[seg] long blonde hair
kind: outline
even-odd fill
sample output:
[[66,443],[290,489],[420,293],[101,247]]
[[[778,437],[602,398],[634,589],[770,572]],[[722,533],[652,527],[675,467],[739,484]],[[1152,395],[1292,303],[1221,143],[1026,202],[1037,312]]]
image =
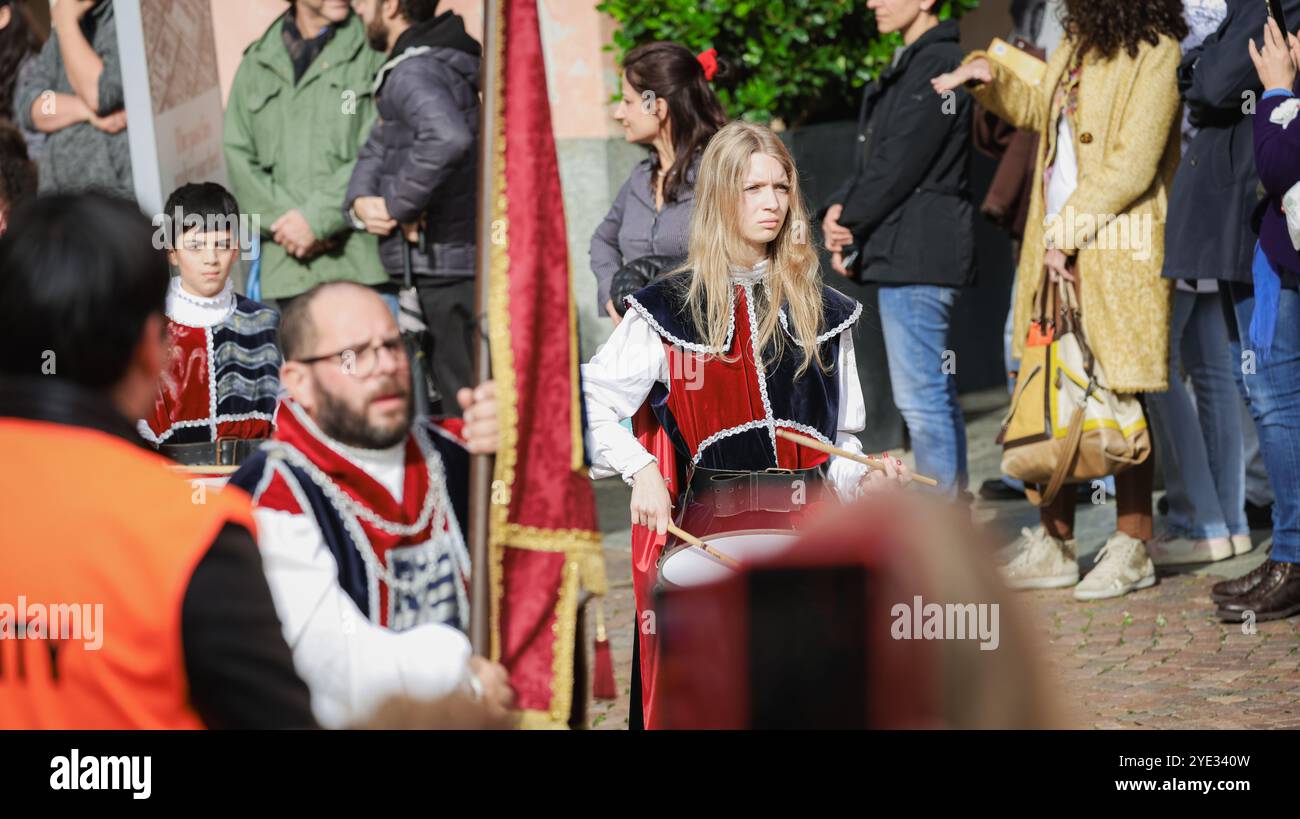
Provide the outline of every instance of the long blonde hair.
[[695,205],[691,221],[687,260],[682,269],[692,271],[685,299],[698,336],[718,350],[726,347],[732,295],[731,260],[743,257],[740,201],[753,154],[767,154],[782,164],[790,182],[788,214],[767,251],[769,269],[765,277],[771,300],[762,297],[764,288],[754,288],[758,350],[772,349],[772,361],[779,360],[786,342],[780,327],[779,306],[786,304],[790,332],[802,346],[803,359],[795,375],[800,377],[814,361],[824,372],[827,368],[815,341],[823,325],[823,307],[818,258],[811,239],[808,215],[801,194],[796,166],[786,147],[769,128],[736,120],[721,128],[710,140],[701,159],[695,187]]

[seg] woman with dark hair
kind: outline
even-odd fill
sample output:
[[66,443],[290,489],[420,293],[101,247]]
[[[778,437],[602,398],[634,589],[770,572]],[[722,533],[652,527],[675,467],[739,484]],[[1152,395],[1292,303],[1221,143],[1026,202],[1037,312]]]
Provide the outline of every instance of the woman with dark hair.
[[[42,42],[26,9],[16,0],[0,0],[0,119],[18,120],[15,107],[15,92],[22,73],[26,71],[40,49]],[[45,136],[38,131],[24,131],[29,156],[35,159]]]
[[664,256],[680,260],[686,256],[689,223],[693,206],[693,189],[699,156],[713,134],[726,122],[726,114],[709,84],[721,65],[712,49],[698,56],[680,44],[654,41],[630,50],[623,60],[622,97],[613,116],[624,128],[626,141],[650,147],[650,156],[635,167],[590,242],[590,261],[598,282],[597,305],[617,322],[624,308],[611,300],[611,283],[616,272],[627,263],[646,256]]
[[[1165,213],[1180,150],[1179,96],[1176,73],[1181,57],[1180,42],[1188,33],[1180,0],[1064,0],[1065,39],[1051,57],[1041,81],[1031,84],[980,51],[969,55],[960,69],[934,78],[934,89],[943,94],[972,82],[975,99],[1011,125],[1041,134],[1034,184],[1019,268],[1015,304],[1015,358],[1021,357],[1035,293],[1046,271],[1052,285],[1063,279],[1077,288],[1084,333],[1112,391],[1127,395],[1167,390],[1171,285],[1163,276]],[[1154,584],[1156,576],[1145,542],[1152,539],[1153,458],[1116,475],[1117,531],[1101,549],[1094,569],[1080,583],[1073,529],[1076,493],[1064,490],[1040,510],[1041,526],[1024,532],[1021,552],[1006,569],[1007,580],[1016,588],[1075,587],[1074,597],[1085,600],[1113,597]]]

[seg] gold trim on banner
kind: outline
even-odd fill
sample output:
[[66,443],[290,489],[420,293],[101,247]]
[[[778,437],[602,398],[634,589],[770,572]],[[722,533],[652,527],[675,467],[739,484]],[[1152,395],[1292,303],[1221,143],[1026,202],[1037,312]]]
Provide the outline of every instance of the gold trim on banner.
[[573,701],[574,671],[578,595],[580,583],[581,567],[577,561],[569,559],[565,563],[555,613],[555,621],[552,626],[555,637],[553,648],[553,676],[550,714],[555,723],[568,724]]
[[523,550],[555,552],[564,552],[579,565],[582,588],[596,595],[605,595],[609,589],[603,556],[603,540],[599,533],[580,529],[549,530],[509,523],[506,527],[504,540],[511,547]]
[[[498,410],[502,433],[502,450],[512,453],[517,434],[516,399],[514,393],[513,360],[508,343],[501,345],[502,333],[508,333],[508,307],[504,300],[508,290],[508,221],[505,174],[504,45],[507,34],[504,1],[497,3],[497,36],[490,46],[494,49],[496,69],[490,98],[484,102],[493,106],[492,152],[494,157],[492,183],[493,240],[489,249],[488,292],[488,318],[489,345],[497,390]],[[500,532],[509,507],[494,502],[490,504],[488,540],[490,584],[490,658],[498,662],[501,656],[500,633],[500,602],[503,596],[503,568],[504,546],[495,534]],[[497,499],[496,480],[500,480],[503,457],[495,458],[492,500]],[[495,226],[498,221],[502,227],[498,243]]]
[[551,712],[547,712],[532,710],[519,711],[517,728],[524,730],[565,730],[569,728],[567,721],[556,723],[553,718]]

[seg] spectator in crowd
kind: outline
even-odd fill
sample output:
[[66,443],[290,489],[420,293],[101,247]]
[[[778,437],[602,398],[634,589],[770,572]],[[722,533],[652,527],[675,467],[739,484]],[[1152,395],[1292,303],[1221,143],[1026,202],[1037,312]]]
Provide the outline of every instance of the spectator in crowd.
[[613,205],[591,238],[589,257],[597,282],[598,314],[611,316],[617,325],[626,307],[611,300],[611,284],[617,271],[626,264],[651,255],[676,260],[686,259],[690,220],[694,205],[694,187],[700,155],[712,136],[726,121],[726,115],[709,83],[723,67],[712,50],[697,56],[683,46],[672,42],[651,42],[630,50],[623,59],[622,95],[614,114],[628,142],[650,147],[650,155],[636,166],[616,196]]
[[[1165,527],[1147,547],[1156,566],[1221,560],[1252,549],[1245,509],[1245,470],[1241,396],[1234,382],[1239,364],[1232,356],[1218,280],[1249,282],[1255,235],[1250,223],[1259,184],[1250,140],[1251,118],[1245,113],[1242,99],[1262,93],[1246,44],[1260,32],[1267,18],[1267,6],[1247,0],[1185,0],[1184,13],[1190,28],[1178,77],[1186,110],[1182,130],[1184,153],[1171,193],[1166,232],[1164,277],[1176,280],[1171,324],[1169,391],[1151,395],[1148,404],[1161,454],[1169,509]],[[1292,13],[1300,20],[1300,1],[1288,0]],[[1183,382],[1184,371],[1190,379],[1195,402]]]
[[134,191],[113,0],[58,0],[51,11],[54,30],[35,60],[21,75],[15,99],[19,121],[23,128],[48,134],[38,156],[40,193],[62,193],[96,189],[126,198],[134,198]]
[[379,253],[395,293],[408,266],[416,284],[427,329],[426,356],[444,414],[457,414],[455,394],[474,383],[475,259],[480,45],[466,33],[463,19],[449,10],[435,16],[438,0],[359,0],[356,11],[364,21],[371,46],[389,57],[374,83],[379,120],[361,150],[342,204],[354,228],[379,236]]
[[360,148],[376,120],[371,87],[384,56],[367,47],[363,22],[351,12],[348,0],[296,0],[246,52],[233,80],[224,125],[224,144],[232,192],[248,213],[260,215],[264,241],[261,246],[261,294],[264,301],[291,299],[323,281],[348,280],[374,286],[386,281],[373,236],[353,230],[344,217],[343,199]]
[[0,119],[0,236],[5,233],[10,213],[25,200],[35,194],[38,182],[36,165],[28,158],[27,145],[19,129],[10,123]]
[[[42,42],[26,8],[16,0],[0,0],[0,120],[8,118],[20,122],[16,97],[16,92],[24,74],[31,70],[41,49]],[[34,158],[38,155],[45,135],[35,129],[22,132],[28,144],[27,156]]]
[[972,102],[966,94],[937,100],[928,87],[932,78],[957,67],[962,57],[957,22],[938,20],[938,0],[870,0],[881,33],[901,33],[905,45],[896,52],[892,64],[865,90],[858,125],[860,150],[855,174],[829,199],[822,226],[833,269],[840,274],[880,284],[879,305],[893,397],[908,427],[916,453],[916,471],[939,480],[938,490],[952,499],[965,495],[967,480],[966,434],[947,340],[960,288],[974,281],[974,223],[967,176],[971,142]]
[[[1129,0],[1065,0],[1067,37],[1048,62],[1043,81],[1033,86],[979,51],[969,56],[960,69],[935,79],[934,88],[942,94],[974,81],[977,101],[1011,124],[1041,133],[1035,178],[1045,182],[1035,186],[1018,274],[1015,328],[1028,328],[1034,295],[1046,269],[1053,284],[1062,280],[1075,283],[1088,341],[1111,390],[1122,395],[1163,392],[1168,386],[1169,281],[1162,278],[1164,243],[1162,214],[1180,154],[1176,71],[1187,29],[1180,0],[1154,0],[1135,5]],[[1145,545],[1152,537],[1153,458],[1116,475],[1117,531],[1107,540],[1092,571],[1080,582],[1073,528],[1077,493],[1063,492],[1040,510],[1041,526],[1025,532],[1022,551],[1005,570],[1008,581],[1016,588],[1075,587],[1074,597],[1085,600],[1113,597],[1155,584],[1156,575]],[[1135,235],[1147,238],[1144,248],[1112,240],[1105,232],[1110,219],[1145,225]],[[1019,358],[1025,336],[1016,334],[1015,352]]]
[[1234,356],[1242,364],[1242,381],[1259,434],[1261,449],[1275,493],[1272,551],[1269,558],[1246,576],[1214,585],[1211,593],[1221,617],[1231,620],[1273,620],[1300,613],[1300,483],[1295,472],[1300,460],[1300,291],[1300,225],[1300,129],[1290,130],[1300,109],[1295,93],[1300,41],[1282,32],[1270,15],[1260,49],[1253,38],[1246,44],[1264,91],[1254,114],[1254,156],[1260,182],[1267,195],[1255,213],[1260,238],[1255,250],[1251,283],[1226,282],[1225,301],[1232,309],[1229,317]]

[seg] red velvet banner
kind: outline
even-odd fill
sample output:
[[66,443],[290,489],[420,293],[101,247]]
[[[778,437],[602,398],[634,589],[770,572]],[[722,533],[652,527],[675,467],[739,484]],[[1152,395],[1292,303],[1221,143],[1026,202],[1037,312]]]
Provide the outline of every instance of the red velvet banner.
[[489,333],[503,429],[503,446],[496,459],[489,553],[493,588],[493,653],[510,671],[525,725],[560,727],[566,723],[573,696],[573,664],[583,656],[574,640],[581,590],[603,594],[605,585],[594,499],[584,465],[576,327],[559,172],[552,127],[536,0],[501,0],[496,4],[501,36],[489,44],[500,60],[499,82],[485,91],[484,105],[495,105],[496,133],[482,135],[494,150],[493,239],[490,255]]

